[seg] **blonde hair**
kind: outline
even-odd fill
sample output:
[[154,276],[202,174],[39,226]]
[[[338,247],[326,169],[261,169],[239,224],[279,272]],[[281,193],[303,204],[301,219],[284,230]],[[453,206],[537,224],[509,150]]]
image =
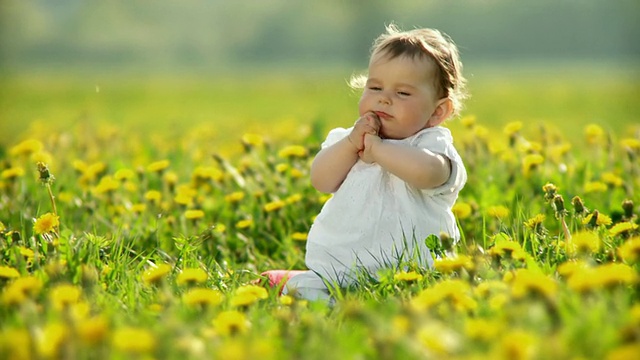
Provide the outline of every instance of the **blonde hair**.
[[[391,24],[386,27],[386,33],[381,34],[374,42],[371,51],[371,59],[379,55],[384,55],[392,59],[401,56],[406,56],[411,58],[428,59],[434,62],[437,68],[435,85],[439,95],[451,99],[453,106],[453,116],[458,115],[462,107],[463,100],[468,97],[466,90],[466,80],[462,74],[462,66],[457,47],[449,36],[435,29],[421,28],[408,31],[401,31],[395,24]],[[366,81],[366,75],[360,75],[351,77],[350,85],[355,88],[363,88]]]

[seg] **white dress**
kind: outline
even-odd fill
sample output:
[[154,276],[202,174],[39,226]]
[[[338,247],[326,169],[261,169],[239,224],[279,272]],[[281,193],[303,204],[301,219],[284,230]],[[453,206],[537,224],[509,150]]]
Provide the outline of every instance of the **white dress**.
[[[353,283],[363,270],[375,277],[378,269],[397,265],[402,261],[414,260],[426,267],[432,266],[433,260],[424,240],[430,235],[444,232],[454,239],[459,239],[459,232],[451,209],[467,179],[465,167],[453,144],[453,139],[449,130],[443,127],[434,127],[425,129],[410,137],[400,140],[384,139],[383,141],[409,145],[445,155],[451,161],[452,169],[450,177],[443,185],[432,189],[420,189],[410,186],[375,163],[368,164],[360,160],[354,165],[339,188],[325,204],[313,224],[308,235],[306,251],[306,264],[310,271],[291,278],[287,284],[287,292],[295,288],[299,296],[313,300],[328,297],[326,289],[328,283],[343,287]],[[330,131],[321,148],[330,146],[348,135],[352,129],[337,128]]]

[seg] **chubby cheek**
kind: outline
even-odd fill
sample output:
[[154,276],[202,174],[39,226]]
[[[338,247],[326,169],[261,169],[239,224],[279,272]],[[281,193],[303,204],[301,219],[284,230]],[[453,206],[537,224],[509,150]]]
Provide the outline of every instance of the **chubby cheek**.
[[359,103],[358,104],[358,108],[359,116],[363,116],[364,114],[372,109],[370,105],[370,100],[368,99],[370,98],[365,95],[363,95],[360,99]]

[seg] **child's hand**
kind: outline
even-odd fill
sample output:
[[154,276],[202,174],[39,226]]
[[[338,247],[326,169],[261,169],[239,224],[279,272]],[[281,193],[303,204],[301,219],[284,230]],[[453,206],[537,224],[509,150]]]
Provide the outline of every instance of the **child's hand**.
[[374,147],[382,141],[380,137],[376,135],[369,134],[365,134],[364,139],[364,149],[358,152],[360,159],[369,164],[375,162],[372,152],[372,148]]
[[356,147],[358,152],[364,151],[365,147],[365,141],[364,139],[366,134],[375,135],[377,136],[380,126],[380,121],[378,117],[373,112],[368,112],[358,119],[355,124],[351,132],[348,136],[348,140]]

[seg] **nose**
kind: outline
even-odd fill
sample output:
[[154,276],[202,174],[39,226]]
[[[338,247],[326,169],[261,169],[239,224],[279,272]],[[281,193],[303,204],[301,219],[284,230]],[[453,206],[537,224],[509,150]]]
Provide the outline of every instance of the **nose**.
[[390,98],[384,93],[379,94],[378,103],[386,105],[390,105],[391,103]]

